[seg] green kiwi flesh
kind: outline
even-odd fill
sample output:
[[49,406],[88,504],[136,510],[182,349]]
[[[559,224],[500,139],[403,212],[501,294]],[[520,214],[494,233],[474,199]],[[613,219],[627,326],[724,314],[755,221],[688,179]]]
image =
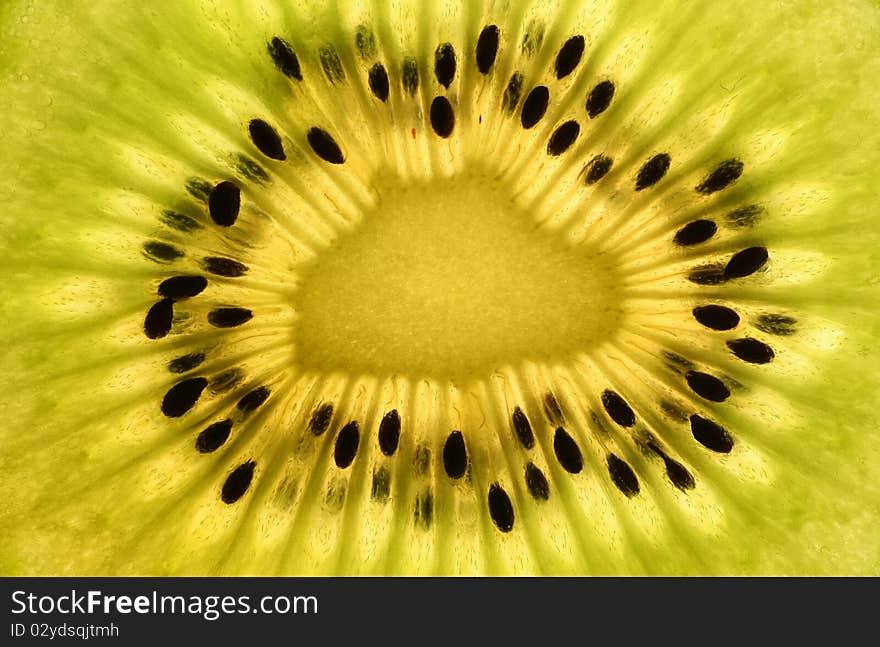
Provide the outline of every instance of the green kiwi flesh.
[[396,574],[880,574],[880,388],[880,226],[880,115],[873,88],[880,75],[880,10],[871,2],[696,2],[265,2],[174,2],[160,10],[99,1],[61,13],[16,0],[0,8],[2,218],[0,243],[3,361],[0,478],[7,500],[0,514],[0,571],[13,575]]

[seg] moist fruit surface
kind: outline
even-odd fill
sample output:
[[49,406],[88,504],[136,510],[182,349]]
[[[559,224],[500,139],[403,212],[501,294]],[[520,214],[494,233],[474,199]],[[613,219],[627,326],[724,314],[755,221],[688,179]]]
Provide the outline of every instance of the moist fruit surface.
[[880,75],[880,13],[874,3],[713,2],[169,2],[121,9],[116,2],[78,3],[62,11],[18,1],[0,8],[2,214],[0,222],[3,357],[0,479],[8,500],[1,513],[0,566],[8,574],[872,574],[880,572],[878,409],[880,115],[872,89]]

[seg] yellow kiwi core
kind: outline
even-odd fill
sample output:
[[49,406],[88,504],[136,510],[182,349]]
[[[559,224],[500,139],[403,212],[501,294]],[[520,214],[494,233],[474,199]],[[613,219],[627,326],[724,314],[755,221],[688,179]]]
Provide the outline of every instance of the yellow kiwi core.
[[376,185],[376,204],[355,231],[346,234],[302,271],[300,286],[293,299],[297,314],[294,335],[298,363],[308,369],[386,375],[391,374],[456,379],[489,374],[502,365],[530,360],[564,360],[595,345],[614,330],[622,313],[615,299],[614,257],[593,244],[573,248],[556,234],[540,230],[504,181],[492,178],[488,172],[474,172],[426,182],[381,178]]

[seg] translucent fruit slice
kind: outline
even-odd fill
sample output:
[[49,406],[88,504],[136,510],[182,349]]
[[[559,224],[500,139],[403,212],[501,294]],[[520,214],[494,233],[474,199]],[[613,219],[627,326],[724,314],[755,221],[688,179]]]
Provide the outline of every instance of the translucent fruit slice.
[[266,1],[214,9],[178,2],[160,14],[103,4],[61,15],[12,1],[1,10],[2,152],[3,375],[0,480],[10,496],[1,513],[0,567],[9,574],[819,574],[878,573],[878,442],[877,197],[880,118],[869,79],[878,78],[878,10],[870,3],[816,9],[815,3],[698,5],[573,2],[560,4],[420,3],[405,10],[380,3],[291,3]]

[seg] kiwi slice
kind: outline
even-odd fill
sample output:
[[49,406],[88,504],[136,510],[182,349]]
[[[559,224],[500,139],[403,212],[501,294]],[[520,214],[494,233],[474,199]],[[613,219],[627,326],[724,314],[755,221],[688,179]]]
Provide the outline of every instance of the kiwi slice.
[[264,2],[233,3],[81,3],[60,13],[34,3],[6,1],[0,18],[3,334],[0,567],[6,574],[877,574],[880,500],[878,315],[880,118],[873,85],[880,76],[878,6],[869,2],[500,2]]

